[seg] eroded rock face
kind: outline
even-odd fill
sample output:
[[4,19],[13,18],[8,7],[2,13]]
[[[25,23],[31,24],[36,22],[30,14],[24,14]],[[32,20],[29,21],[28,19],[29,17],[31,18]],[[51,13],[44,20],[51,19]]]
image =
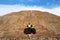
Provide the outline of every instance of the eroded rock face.
[[39,37],[43,36],[46,37],[44,36],[50,37],[55,35],[56,34],[60,34],[60,17],[57,16],[49,13],[47,12],[36,11],[32,10],[33,11],[24,11],[18,12],[14,12],[10,14],[5,15],[0,18],[0,34],[1,36],[0,37],[17,37],[24,38],[28,38],[28,35],[25,35],[24,32],[23,32],[26,27],[27,27],[28,23],[30,23],[34,26],[32,27],[36,29],[36,34],[31,34],[31,37],[36,38],[34,37]]

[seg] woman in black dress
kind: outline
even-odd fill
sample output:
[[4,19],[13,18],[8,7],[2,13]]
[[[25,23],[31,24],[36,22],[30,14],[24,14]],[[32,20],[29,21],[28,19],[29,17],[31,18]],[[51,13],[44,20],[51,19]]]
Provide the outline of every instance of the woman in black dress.
[[36,29],[31,27],[33,26],[29,24],[29,25],[26,26],[28,27],[24,29],[24,34],[28,35],[29,38],[30,34],[36,34]]

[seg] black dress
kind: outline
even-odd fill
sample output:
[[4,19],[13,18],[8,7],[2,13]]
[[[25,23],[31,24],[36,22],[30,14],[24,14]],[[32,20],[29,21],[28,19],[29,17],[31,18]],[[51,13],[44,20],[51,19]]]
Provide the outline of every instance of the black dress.
[[33,28],[25,28],[24,31],[25,34],[32,34],[30,33],[35,34],[36,32],[37,31]]

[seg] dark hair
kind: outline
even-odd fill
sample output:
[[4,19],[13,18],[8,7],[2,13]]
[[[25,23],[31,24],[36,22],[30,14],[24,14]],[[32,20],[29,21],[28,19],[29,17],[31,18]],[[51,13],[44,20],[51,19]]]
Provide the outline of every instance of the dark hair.
[[[29,27],[28,24],[27,27]],[[32,28],[32,25],[31,26]]]

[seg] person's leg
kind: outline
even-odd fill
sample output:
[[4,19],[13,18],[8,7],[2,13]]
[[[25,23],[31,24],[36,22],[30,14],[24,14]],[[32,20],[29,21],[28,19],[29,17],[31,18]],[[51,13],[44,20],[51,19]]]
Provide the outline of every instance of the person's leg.
[[31,34],[28,34],[28,39],[32,38],[31,37]]

